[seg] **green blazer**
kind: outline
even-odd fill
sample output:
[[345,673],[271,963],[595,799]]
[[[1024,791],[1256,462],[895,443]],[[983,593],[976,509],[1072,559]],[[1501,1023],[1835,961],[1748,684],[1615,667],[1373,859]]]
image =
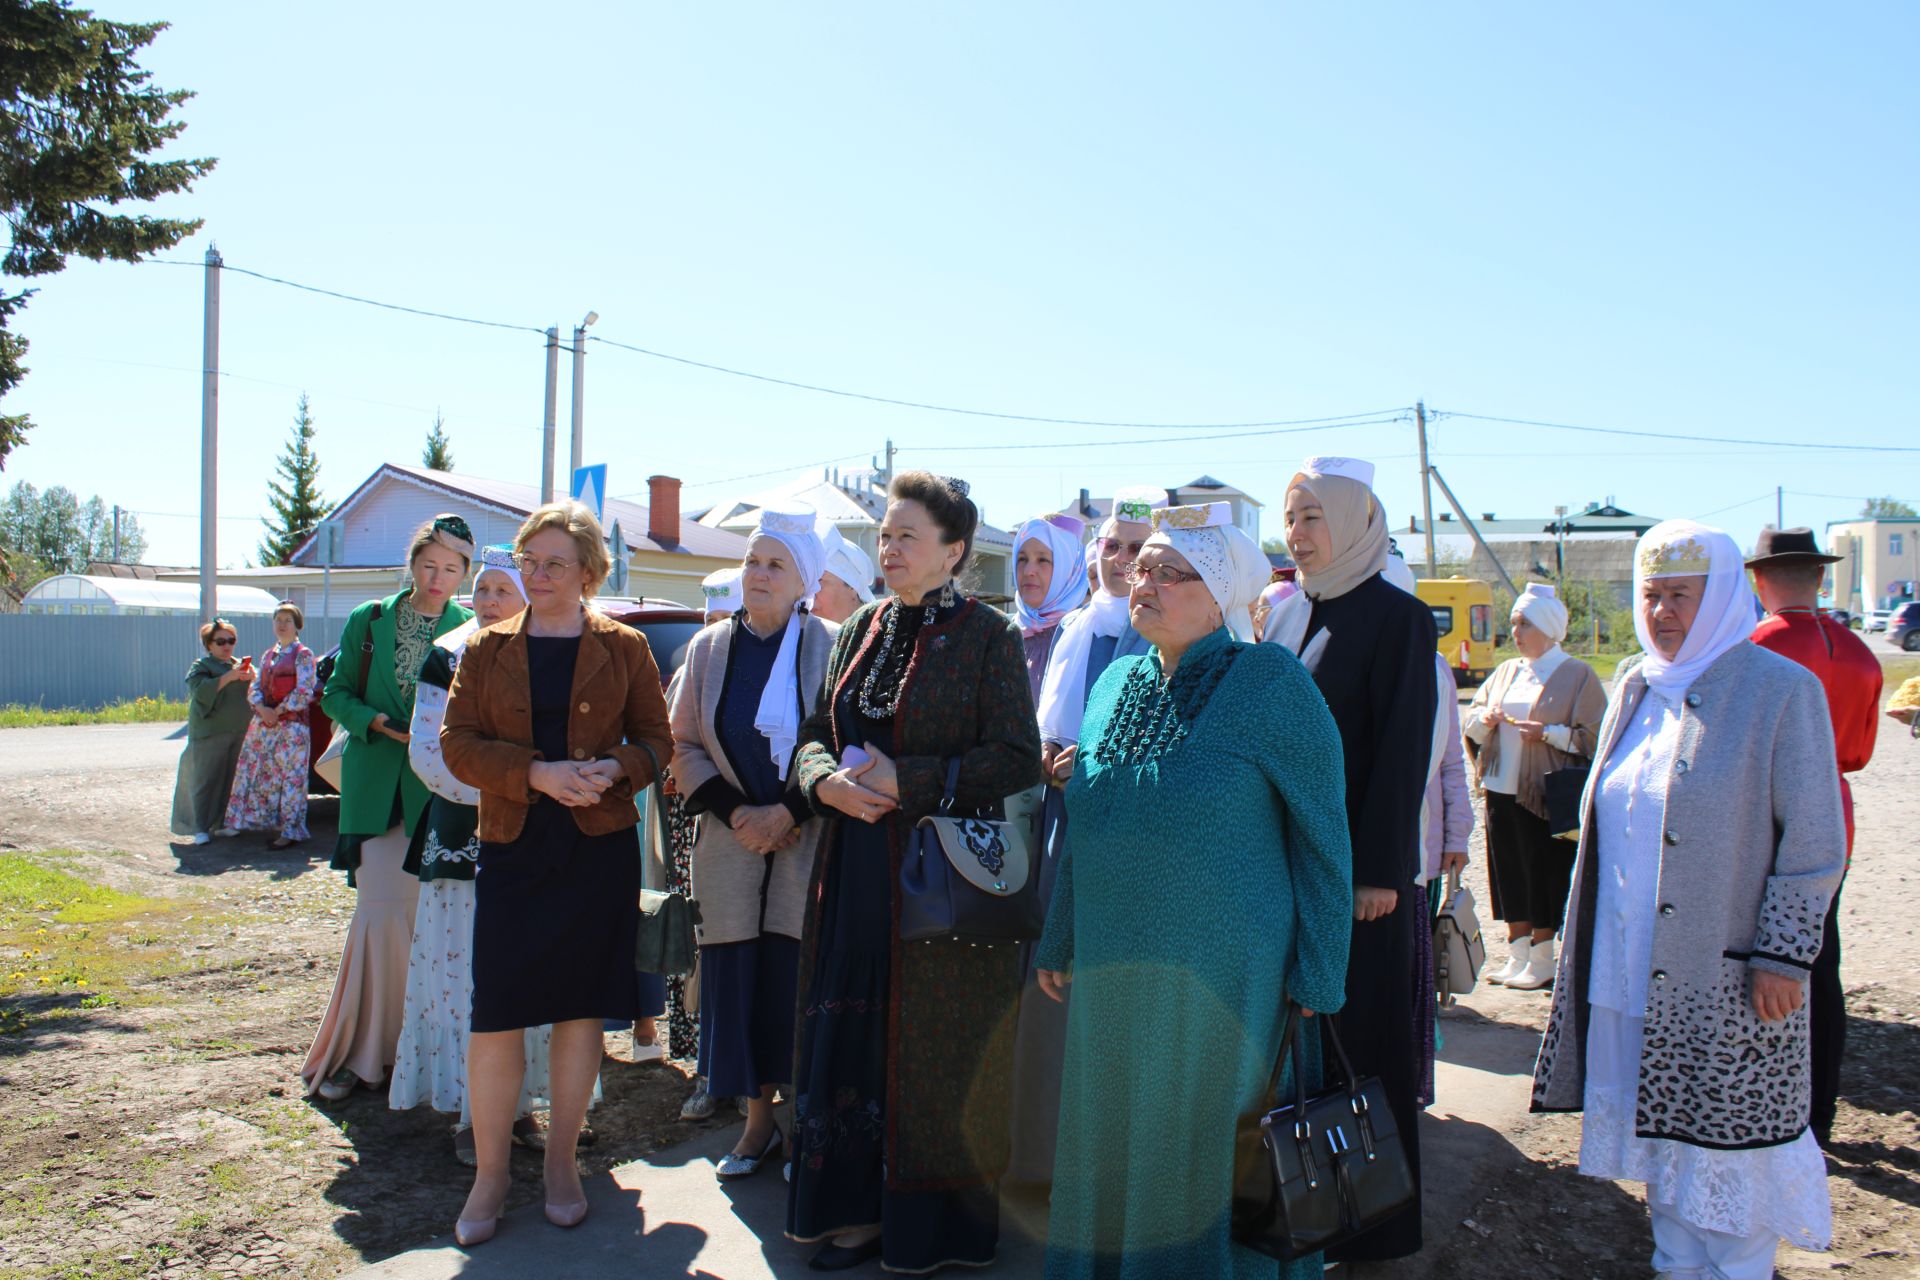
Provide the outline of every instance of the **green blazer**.
[[[404,731],[410,726],[413,712],[412,697],[404,697],[395,676],[396,610],[400,601],[412,594],[410,588],[378,602],[381,616],[373,618],[375,602],[368,602],[353,610],[343,629],[340,650],[322,695],[322,709],[350,735],[344,754],[338,829],[342,837],[382,835],[391,826],[397,791],[406,831],[412,832],[427,806],[430,793],[410,768],[407,746],[371,729],[375,716],[385,713],[390,727]],[[466,609],[450,601],[434,630],[435,639],[463,624],[473,615]],[[358,692],[364,645],[371,631],[372,650],[364,697]],[[358,860],[356,843],[348,865],[338,869],[351,870]]]

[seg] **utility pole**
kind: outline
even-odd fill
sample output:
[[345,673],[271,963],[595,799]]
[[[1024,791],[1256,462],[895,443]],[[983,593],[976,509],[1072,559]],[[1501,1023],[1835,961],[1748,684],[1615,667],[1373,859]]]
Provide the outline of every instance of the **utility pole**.
[[222,259],[214,245],[210,244],[205,256],[203,334],[201,523],[199,584],[202,622],[211,621],[217,616],[217,459],[220,277]]
[[885,469],[884,473],[885,483],[889,488],[894,477],[894,462],[896,450],[893,441],[889,438],[885,445]]
[[1556,550],[1556,587],[1563,590],[1565,577],[1565,540],[1568,508],[1563,505],[1555,506]]
[[113,509],[113,526],[112,559],[116,565],[121,561],[121,508],[116,504]]
[[1776,486],[1776,528],[1784,528],[1783,486]]
[[1428,578],[1437,577],[1437,561],[1431,497],[1431,483],[1426,432],[1426,415],[1423,401],[1416,402],[1416,416],[1423,495],[1423,514],[1427,568]]
[[568,473],[569,490],[571,493],[572,477],[584,464],[584,377],[585,331],[599,318],[597,311],[590,310],[582,322],[574,327],[572,339],[572,389],[570,465]]
[[544,405],[541,495],[543,505],[554,500],[554,472],[556,457],[556,435],[558,356],[558,326],[546,330],[546,372]]

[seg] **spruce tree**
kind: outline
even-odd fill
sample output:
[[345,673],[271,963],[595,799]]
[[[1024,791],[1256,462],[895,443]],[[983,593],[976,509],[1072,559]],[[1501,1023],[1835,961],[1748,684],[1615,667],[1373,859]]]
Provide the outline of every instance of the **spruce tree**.
[[426,442],[422,457],[423,465],[428,469],[445,472],[453,471],[454,461],[449,438],[444,432],[444,417],[436,410],[436,416]]
[[313,446],[315,432],[307,394],[301,393],[291,438],[275,466],[280,479],[269,482],[272,516],[259,551],[262,566],[287,565],[294,551],[311,535],[326,513],[325,501],[317,485],[320,463]]

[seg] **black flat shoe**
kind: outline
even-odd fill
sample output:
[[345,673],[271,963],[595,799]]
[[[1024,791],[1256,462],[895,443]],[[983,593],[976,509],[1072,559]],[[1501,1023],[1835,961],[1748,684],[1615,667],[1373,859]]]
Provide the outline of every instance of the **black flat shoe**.
[[849,1248],[830,1243],[817,1252],[808,1263],[810,1269],[820,1271],[842,1271],[852,1269],[881,1256],[882,1250],[882,1240],[878,1235],[863,1245]]

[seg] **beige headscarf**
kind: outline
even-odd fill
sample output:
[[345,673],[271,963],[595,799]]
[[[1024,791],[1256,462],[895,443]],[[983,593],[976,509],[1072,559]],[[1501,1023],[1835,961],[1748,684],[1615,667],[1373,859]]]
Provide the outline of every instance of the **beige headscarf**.
[[1320,503],[1332,541],[1333,558],[1326,567],[1310,575],[1303,569],[1298,576],[1302,590],[1312,599],[1330,599],[1340,597],[1387,568],[1389,537],[1385,513],[1368,484],[1340,471],[1353,471],[1363,467],[1370,475],[1372,466],[1349,459],[1309,458],[1290,482],[1287,490],[1304,489]]

